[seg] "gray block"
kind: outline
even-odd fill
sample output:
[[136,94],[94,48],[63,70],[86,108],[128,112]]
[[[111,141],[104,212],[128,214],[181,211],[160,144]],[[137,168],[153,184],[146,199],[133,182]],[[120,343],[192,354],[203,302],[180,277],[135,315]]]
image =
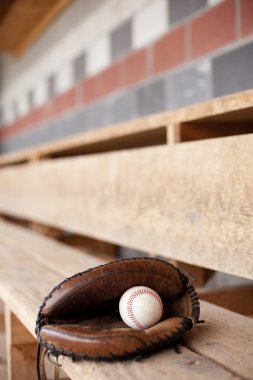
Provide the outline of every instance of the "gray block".
[[112,111],[113,123],[118,123],[129,120],[133,119],[137,114],[137,101],[136,92],[135,92],[131,90],[128,90],[123,93],[120,94],[114,98],[113,102]]
[[29,108],[30,110],[34,108],[34,92],[33,90],[29,90],[27,94],[27,102],[29,106]]
[[48,99],[49,99],[55,95],[56,93],[56,78],[54,74],[50,75],[46,80],[47,84],[47,93]]
[[113,120],[112,111],[111,112],[112,105],[110,100],[103,100],[105,101],[97,102],[95,103],[85,109],[84,118],[84,122],[85,130],[95,129],[98,128],[103,127],[107,125],[112,124]]
[[74,133],[73,128],[73,115],[72,113],[70,114],[66,116],[66,115],[61,118],[63,124],[62,133],[62,137],[64,137],[72,135]]
[[1,107],[0,108],[0,127],[3,123],[3,111]]
[[23,149],[22,145],[20,143],[20,136],[16,136],[9,139],[2,141],[1,144],[2,153],[8,153],[16,151]]
[[123,23],[111,32],[111,52],[112,60],[118,59],[118,58],[132,50],[132,22],[133,21],[129,20]]
[[83,53],[79,54],[73,61],[73,82],[76,83],[78,82],[86,76],[86,56],[84,51]]
[[12,110],[14,118],[15,121],[19,116],[18,107],[17,101],[15,99],[12,103]]
[[64,122],[62,117],[61,117],[52,121],[51,121],[50,125],[51,125],[49,129],[49,133],[48,138],[51,139],[47,141],[62,139],[61,138],[65,137],[64,136]]
[[159,112],[164,110],[165,106],[165,101],[164,80],[160,78],[159,80],[152,82],[147,85],[136,90],[137,92],[137,108],[138,116],[143,116],[154,113]]
[[217,57],[213,60],[213,82],[214,96],[220,96],[231,93],[249,89],[253,88],[253,43],[251,43],[243,46],[227,53],[221,56]]
[[19,142],[20,148],[24,149],[34,145],[36,145],[38,144],[37,139],[37,129],[36,127],[27,130],[20,134]]
[[84,126],[85,114],[84,109],[80,109],[82,110],[75,111],[56,120],[55,122],[58,126],[59,134],[59,138],[67,137],[68,136],[73,135],[73,134],[82,132],[85,130]]
[[34,127],[34,132],[35,134],[33,138],[34,138],[34,145],[42,144],[47,142],[50,141],[55,138],[55,133],[53,130],[52,122],[47,122],[49,123],[44,123]]
[[169,23],[171,24],[176,23],[183,20],[194,13],[207,5],[207,0],[168,0],[169,6]]
[[25,149],[30,147],[36,144],[32,140],[32,138],[34,134],[34,130],[28,130],[23,132],[18,136],[18,145],[19,149]]
[[166,81],[166,108],[169,109],[179,108],[180,107],[191,104],[205,101],[211,98],[211,63],[207,60],[203,60],[194,65],[187,68],[178,72],[173,73],[169,75]]

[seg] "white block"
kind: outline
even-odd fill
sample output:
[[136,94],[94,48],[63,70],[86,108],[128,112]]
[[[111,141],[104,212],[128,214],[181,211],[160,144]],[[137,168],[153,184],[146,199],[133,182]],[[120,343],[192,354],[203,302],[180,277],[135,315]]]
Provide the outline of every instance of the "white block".
[[135,48],[139,48],[144,46],[150,43],[160,36],[164,34],[168,29],[168,9],[166,0],[153,0],[146,5],[134,16],[133,21],[133,44]]
[[110,63],[110,43],[109,36],[110,35],[106,34],[95,41],[87,51],[87,71],[88,75],[93,75],[107,67]]
[[8,124],[12,124],[10,123],[14,122],[14,114],[13,109],[9,103],[9,106],[5,106],[2,111],[3,113],[2,118],[3,116],[3,121],[4,125],[8,126]]
[[64,92],[70,89],[73,85],[72,65],[70,64],[66,64],[60,69],[56,72],[56,94],[59,94]]
[[27,94],[25,93],[22,97],[21,95],[17,101],[18,112],[18,116],[21,117],[25,116],[29,111],[29,107]]
[[205,59],[201,61],[200,61],[196,64],[196,68],[200,73],[205,74],[209,73],[211,70],[211,64],[210,60],[206,59]]
[[224,0],[208,0],[208,5],[211,6],[215,6],[217,4],[222,2]]
[[[46,78],[52,74],[56,74],[56,90],[60,93],[68,89],[72,79],[72,73],[70,76],[69,66],[77,55],[84,51],[89,51],[88,66],[88,74],[94,74],[105,67],[110,64],[110,45],[108,40],[110,31],[126,20],[130,18],[153,1],[149,0],[97,0],[91,1],[77,0],[61,14],[44,34],[18,60],[9,58],[4,60],[1,64],[2,78],[3,78],[1,91],[1,106],[5,115],[5,107],[11,110],[13,98],[18,99],[24,96],[27,97],[27,93],[28,89],[34,91],[34,106],[42,106],[48,99]],[[13,119],[9,110],[7,118],[9,122]],[[25,110],[25,105],[23,104],[21,109]]]
[[47,99],[47,92],[46,83],[47,83],[45,79],[43,81],[43,79],[36,83],[36,84],[34,88],[34,106],[37,107],[38,107],[46,103]]

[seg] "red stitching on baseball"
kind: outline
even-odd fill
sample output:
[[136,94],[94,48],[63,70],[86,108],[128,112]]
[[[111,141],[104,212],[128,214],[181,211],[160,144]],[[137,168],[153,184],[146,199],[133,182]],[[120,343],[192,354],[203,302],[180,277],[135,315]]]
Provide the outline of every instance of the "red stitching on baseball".
[[161,314],[160,318],[162,317],[163,311],[163,306],[162,302],[160,298],[157,294],[152,291],[148,289],[139,289],[132,293],[128,300],[127,305],[127,311],[128,315],[133,323],[140,329],[144,330],[145,329],[142,325],[137,319],[133,311],[132,306],[133,302],[136,297],[140,295],[147,294],[151,296],[158,301],[158,303],[160,308]]

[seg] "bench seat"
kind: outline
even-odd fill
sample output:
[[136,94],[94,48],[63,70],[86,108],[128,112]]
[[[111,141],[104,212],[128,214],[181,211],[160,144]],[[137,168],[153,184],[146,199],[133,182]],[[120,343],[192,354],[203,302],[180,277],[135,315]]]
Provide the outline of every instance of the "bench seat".
[[[201,316],[205,321],[205,325],[199,325],[184,338],[181,354],[177,354],[173,349],[166,350],[141,361],[133,361],[121,363],[100,363],[88,362],[74,363],[68,358],[61,358],[64,370],[73,379],[84,379],[84,374],[90,380],[97,379],[104,380],[119,378],[123,380],[151,378],[157,379],[172,378],[195,380],[216,378],[223,379],[252,379],[253,369],[253,320],[203,301],[201,301]],[[97,258],[40,235],[35,232],[2,220],[0,220],[0,251],[1,255],[0,278],[0,297],[10,310],[30,332],[34,336],[35,321],[39,304],[52,287],[64,278],[93,266],[103,263],[103,259]]]

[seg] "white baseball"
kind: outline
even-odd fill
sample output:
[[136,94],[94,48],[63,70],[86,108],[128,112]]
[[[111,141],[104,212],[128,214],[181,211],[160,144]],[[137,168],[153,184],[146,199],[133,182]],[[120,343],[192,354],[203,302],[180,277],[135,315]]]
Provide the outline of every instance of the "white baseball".
[[121,296],[119,304],[119,310],[121,317],[125,323],[127,325],[132,328],[141,330],[145,329],[154,325],[161,319],[163,312],[163,306],[162,301],[159,295],[155,291],[150,288],[143,286],[136,286],[129,289]]

